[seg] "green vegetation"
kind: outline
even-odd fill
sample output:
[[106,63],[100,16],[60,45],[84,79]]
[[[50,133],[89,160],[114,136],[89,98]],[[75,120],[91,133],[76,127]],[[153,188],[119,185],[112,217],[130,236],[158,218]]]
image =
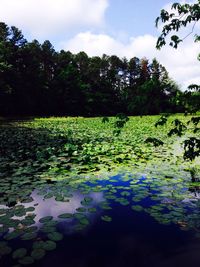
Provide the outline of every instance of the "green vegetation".
[[[117,118],[109,118],[109,123],[102,124],[102,118],[41,118],[24,121],[1,120],[0,133],[1,142],[0,147],[0,174],[1,178],[0,191],[0,237],[0,255],[3,259],[9,254],[14,264],[28,265],[40,260],[57,247],[57,242],[67,242],[66,229],[71,233],[84,231],[91,226],[95,218],[105,227],[115,221],[113,210],[120,206],[132,213],[144,212],[153,217],[158,223],[168,225],[175,224],[184,230],[193,230],[197,236],[199,229],[199,200],[198,196],[200,172],[197,159],[192,163],[183,159],[184,149],[180,146],[186,137],[194,136],[193,127],[185,129],[184,134],[180,137],[176,135],[169,136],[168,133],[174,120],[182,120],[186,125],[191,116],[176,115],[170,117],[162,127],[158,123],[159,116],[130,117],[122,129],[120,135],[113,135]],[[165,140],[164,144],[155,146],[151,143],[144,140],[154,140],[154,135],[159,140]],[[63,231],[59,226],[63,224],[67,228]],[[47,213],[41,213],[43,204]],[[16,246],[15,240],[20,240],[19,246]]]
[[[57,247],[57,242],[68,242],[65,235],[84,231],[90,227],[94,222],[103,226],[112,225],[115,219],[115,209],[123,208],[129,213],[147,213],[160,224],[175,224],[183,230],[190,230],[198,239],[200,228],[200,195],[200,169],[199,158],[200,152],[199,127],[200,119],[198,115],[168,115],[177,112],[194,113],[199,110],[199,86],[191,85],[189,91],[182,93],[174,82],[169,77],[165,68],[154,58],[151,63],[145,58],[120,59],[116,56],[89,57],[83,52],[74,55],[68,51],[56,52],[48,40],[41,44],[36,40],[28,43],[16,27],[9,27],[4,23],[0,23],[0,114],[5,116],[44,115],[93,116],[118,115],[114,117],[95,118],[71,117],[30,118],[25,120],[0,119],[0,260],[10,257],[12,264],[30,265],[40,260]],[[157,22],[161,21],[166,23],[157,43],[157,49],[165,45],[165,38],[174,30],[178,31],[189,23],[199,20],[199,5],[174,4],[173,9],[179,14],[170,14],[166,11],[162,10]],[[181,41],[177,35],[172,35],[170,45],[176,48]],[[127,115],[145,115],[149,114],[161,114],[161,116],[143,116],[127,117]],[[196,40],[200,39],[197,35]]]
[[[12,121],[2,122],[0,134],[1,141],[0,148],[0,170],[2,182],[0,186],[3,190],[9,190],[12,181],[12,187],[16,189],[22,186],[30,191],[30,183],[42,184],[52,180],[58,181],[69,177],[81,175],[111,173],[117,172],[121,169],[131,168],[134,173],[138,172],[142,173],[147,168],[154,169],[166,165],[177,166],[182,169],[191,164],[183,160],[183,152],[180,144],[183,142],[185,137],[193,136],[192,127],[187,130],[184,136],[180,137],[174,135],[170,137],[166,134],[170,131],[173,121],[178,118],[184,121],[185,125],[191,117],[185,117],[181,115],[175,117],[171,116],[165,125],[156,127],[154,125],[158,120],[158,116],[131,117],[119,136],[113,135],[113,131],[115,128],[115,118],[110,118],[110,124],[102,124],[101,118],[59,118],[37,119],[26,121]],[[156,140],[164,140],[164,146],[158,143],[156,147],[150,142],[156,135]],[[33,201],[23,193],[20,195],[24,202],[28,202]],[[9,202],[15,202],[15,194],[9,194]],[[58,196],[60,201],[67,200],[67,194],[65,199]],[[49,198],[52,196],[50,192],[44,198]],[[86,205],[89,200],[85,199]]]
[[[163,9],[161,10],[160,15],[156,20],[156,26],[158,26],[159,22],[163,22],[161,34],[158,38],[156,47],[159,49],[166,45],[167,39],[170,36],[170,41],[169,45],[175,48],[178,48],[179,44],[185,40],[189,35],[193,34],[195,35],[193,37],[195,42],[199,42],[200,38],[199,34],[194,34],[195,28],[196,24],[200,19],[200,1],[198,0],[197,3],[173,3],[171,6],[171,13]],[[191,84],[182,96],[183,101],[185,109],[185,113],[195,113],[200,110],[200,86],[196,84]],[[200,137],[192,136],[184,141],[184,150],[185,148],[184,158],[192,160],[196,157],[200,156]],[[182,132],[186,127],[179,119],[171,133],[174,134],[182,135]],[[194,123],[194,133],[199,132],[198,124],[200,120],[200,116],[196,118],[192,118],[188,123]],[[184,28],[188,28],[192,23],[192,30],[185,36],[180,37],[180,31]],[[200,60],[200,56],[198,54],[198,60]]]
[[161,112],[178,112],[183,111],[183,105],[181,101],[182,94],[175,82],[171,80],[166,69],[154,58],[151,62],[146,58],[141,59],[134,57],[129,60],[125,58],[121,59],[115,55],[109,56],[104,54],[102,57],[89,57],[85,52],[81,52],[75,55],[68,51],[63,50],[56,52],[48,39],[41,45],[36,39],[31,42],[27,42],[19,29],[13,26],[9,27],[1,21],[0,26],[0,115],[9,116],[61,116],[65,115],[70,116],[92,116],[115,115],[121,112],[132,115],[149,114],[158,114]]

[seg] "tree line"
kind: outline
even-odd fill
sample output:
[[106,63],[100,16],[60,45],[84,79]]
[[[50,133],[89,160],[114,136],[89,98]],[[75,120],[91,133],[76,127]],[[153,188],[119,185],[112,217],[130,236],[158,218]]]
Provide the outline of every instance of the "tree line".
[[181,112],[184,108],[183,94],[175,82],[170,78],[166,69],[155,58],[151,61],[145,58],[140,58],[134,57],[129,60],[125,58],[120,58],[115,55],[110,56],[106,55],[90,57],[84,52],[73,54],[69,51],[55,51],[49,40],[45,41],[41,44],[36,40],[29,42],[25,39],[21,31],[14,26],[10,27],[1,21],[0,26],[0,115],[15,116],[55,115],[86,116],[114,115],[118,113],[123,113],[130,115],[158,114],[162,112]]

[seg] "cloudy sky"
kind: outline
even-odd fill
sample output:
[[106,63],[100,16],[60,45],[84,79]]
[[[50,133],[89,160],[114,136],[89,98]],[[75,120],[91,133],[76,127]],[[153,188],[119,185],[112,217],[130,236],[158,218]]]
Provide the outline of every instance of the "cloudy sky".
[[[26,39],[29,41],[36,39],[42,42],[47,39],[50,40],[56,50],[65,49],[77,54],[80,51],[84,51],[90,56],[106,54],[110,55],[115,54],[121,57],[125,57],[130,58],[135,56],[140,58],[145,57],[151,59],[155,57],[166,67],[169,72],[171,77],[177,81],[184,88],[191,83],[200,83],[200,77],[199,73],[200,67],[200,62],[197,61],[197,56],[199,52],[199,45],[193,42],[192,36],[186,39],[184,43],[180,45],[179,49],[175,50],[167,46],[160,51],[155,50],[156,41],[160,30],[155,28],[155,18],[159,15],[161,8],[169,8],[170,4],[170,0],[37,0],[0,0],[0,19],[10,26],[13,25],[21,29]],[[195,30],[198,31],[200,27],[197,25]],[[189,33],[186,32],[182,35]]]

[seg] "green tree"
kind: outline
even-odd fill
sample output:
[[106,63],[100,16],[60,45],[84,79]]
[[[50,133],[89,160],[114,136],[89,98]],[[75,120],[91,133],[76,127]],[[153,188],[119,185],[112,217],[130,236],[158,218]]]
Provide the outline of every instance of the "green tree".
[[9,28],[5,23],[0,23],[0,93],[1,97],[0,104],[0,108],[1,112],[5,113],[9,113],[15,110],[17,97],[20,90],[20,78],[21,80],[20,74],[21,54],[22,50],[26,43],[26,41],[23,36],[20,30],[13,26]]
[[41,55],[42,51],[40,43],[36,39],[31,42],[26,44],[22,52],[21,76],[21,82],[18,100],[18,107],[17,109],[20,114],[29,115],[36,115],[36,113],[42,115],[40,109],[41,105],[42,91],[42,80]]
[[[171,7],[171,13],[166,10],[161,10],[160,16],[156,20],[156,27],[160,22],[164,23],[161,34],[158,38],[156,48],[161,49],[167,42],[167,38],[170,37],[169,45],[175,48],[177,48],[181,42],[190,35],[194,34],[194,41],[196,42],[200,41],[200,36],[194,33],[196,23],[200,20],[200,1],[198,0],[197,3],[191,4],[187,4],[173,3]],[[192,108],[192,113],[200,109],[200,104],[199,98],[200,89],[200,85],[193,84],[188,87],[189,91],[186,91],[184,99],[185,100],[187,99],[186,103],[186,108]],[[184,155],[185,159],[189,159],[192,160],[196,157],[200,155],[200,138],[192,137],[184,141],[184,147],[185,151]],[[199,130],[198,125],[200,122],[200,117],[194,117],[187,123],[193,123],[194,127],[194,132],[197,132]],[[191,25],[192,27],[191,31],[186,36],[180,37],[178,34],[182,28],[187,28]],[[177,127],[173,130],[179,134],[178,128],[182,123],[180,122],[176,124]],[[197,59],[200,59],[199,55]],[[196,91],[196,94],[193,92]]]
[[102,57],[89,57],[85,52],[81,52],[75,55],[68,51],[62,51],[56,52],[48,39],[41,44],[36,40],[29,42],[25,40],[20,30],[13,26],[9,28],[3,21],[0,25],[0,113],[4,115],[85,115],[89,116],[104,115],[114,115],[118,113],[123,113],[132,115],[157,113],[164,109],[164,111],[173,110],[173,105],[180,105],[174,100],[174,95],[177,91],[175,86],[168,78],[167,72],[159,63],[155,61],[151,63],[146,58],[140,59],[135,57],[129,61],[125,58],[121,59],[114,55],[110,56],[104,54]]

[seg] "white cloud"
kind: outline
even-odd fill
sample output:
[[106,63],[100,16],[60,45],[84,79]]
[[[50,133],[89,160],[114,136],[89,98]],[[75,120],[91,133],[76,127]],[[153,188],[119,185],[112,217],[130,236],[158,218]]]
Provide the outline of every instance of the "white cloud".
[[52,36],[57,36],[66,33],[74,27],[93,26],[91,27],[102,26],[104,23],[104,15],[106,10],[108,6],[108,0],[38,0],[0,0],[0,20],[5,22],[7,24],[16,26],[20,29],[30,34],[32,38],[40,38],[38,37],[48,38]]
[[80,51],[85,51],[87,54],[92,56],[106,54],[117,54],[121,56],[123,55],[123,48],[124,48],[122,43],[116,41],[116,40],[109,36],[104,34],[93,34],[90,32],[83,32],[85,33],[80,33],[70,40],[69,39],[66,43],[64,42],[60,44],[60,47],[70,51],[76,53]]
[[[128,38],[123,32],[121,38],[116,39],[107,34],[93,34],[91,31],[100,27],[105,26],[105,12],[108,8],[109,0],[20,0],[0,0],[0,21],[3,21],[9,25],[14,25],[21,29],[23,33],[28,34],[30,38],[43,39],[65,40],[72,31],[80,32],[73,37],[55,46],[61,49],[69,50],[75,53],[83,50],[91,56],[106,54],[110,55],[115,54],[121,57],[125,57],[130,58],[135,56],[140,58],[145,56],[150,59],[155,57],[166,67],[170,74],[177,82],[185,87],[191,83],[200,83],[199,72],[200,63],[196,59],[199,52],[198,44],[193,43],[192,36],[184,41],[176,51],[168,46],[163,47],[161,51],[155,49],[157,37],[150,35],[146,35]],[[182,36],[189,33],[184,31]],[[169,9],[170,4],[164,7]],[[121,41],[126,39],[126,42]]]
[[135,56],[140,58],[145,56],[149,59],[156,57],[160,63],[164,65],[169,72],[170,76],[174,79],[185,88],[191,83],[200,83],[200,74],[199,76],[200,62],[196,60],[199,52],[199,47],[197,43],[194,43],[192,38],[188,38],[184,43],[182,43],[178,49],[174,49],[168,46],[163,47],[160,51],[156,50],[155,48],[157,37],[150,35],[139,36],[134,38],[130,38],[128,43],[125,44],[105,34],[93,34],[89,32],[78,33],[74,38],[60,44],[60,48],[74,52],[72,53],[77,53],[80,51],[85,51],[88,55],[92,56],[106,54],[111,55],[115,54],[121,57],[126,56],[128,59]]

